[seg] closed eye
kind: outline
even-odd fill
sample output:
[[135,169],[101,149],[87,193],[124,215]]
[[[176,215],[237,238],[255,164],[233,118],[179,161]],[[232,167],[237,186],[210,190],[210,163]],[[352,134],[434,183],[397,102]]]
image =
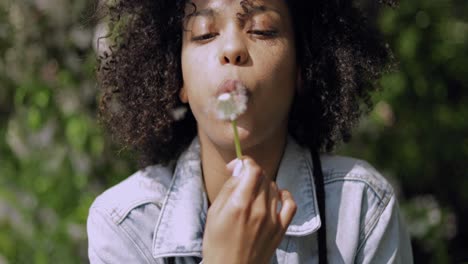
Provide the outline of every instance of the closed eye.
[[248,31],[249,34],[253,34],[265,37],[275,37],[278,33],[277,31],[273,30],[252,30]]
[[[268,37],[273,37],[277,36],[278,32],[275,30],[251,30],[247,33],[257,35],[261,37],[267,38]],[[197,36],[192,37],[191,41],[203,41],[211,39],[217,36],[219,34],[215,33],[207,33],[209,34],[205,34]]]
[[204,34],[199,36],[195,36],[190,40],[195,41],[201,41],[208,40],[215,37],[218,34],[214,33],[207,33],[209,34]]

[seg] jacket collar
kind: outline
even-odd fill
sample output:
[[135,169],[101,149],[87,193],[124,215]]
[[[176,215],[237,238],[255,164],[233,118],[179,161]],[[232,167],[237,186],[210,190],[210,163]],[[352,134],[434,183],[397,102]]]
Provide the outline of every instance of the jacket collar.
[[[173,178],[161,210],[160,215],[154,230],[152,250],[154,258],[173,256],[191,256],[202,257],[202,247],[203,235],[208,207],[208,201],[204,189],[200,163],[200,147],[198,137],[195,137],[188,149],[179,157],[174,171]],[[297,211],[286,232],[286,236],[304,236],[314,232],[321,226],[312,171],[312,164],[309,150],[300,147],[292,137],[288,137],[286,148],[281,161],[276,181],[279,188],[289,190],[297,203]]]

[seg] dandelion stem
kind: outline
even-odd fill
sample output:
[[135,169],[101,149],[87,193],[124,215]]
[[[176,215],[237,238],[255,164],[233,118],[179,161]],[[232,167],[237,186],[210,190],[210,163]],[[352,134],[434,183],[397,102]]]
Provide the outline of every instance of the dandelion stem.
[[232,120],[231,123],[233,128],[234,134],[234,141],[235,145],[236,153],[238,159],[241,159],[242,155],[240,143],[237,128],[237,124],[236,120]]

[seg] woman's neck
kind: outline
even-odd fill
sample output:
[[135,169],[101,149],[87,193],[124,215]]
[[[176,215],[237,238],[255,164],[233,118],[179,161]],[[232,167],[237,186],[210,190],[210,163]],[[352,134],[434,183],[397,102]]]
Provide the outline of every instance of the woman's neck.
[[[201,149],[201,163],[205,188],[208,198],[209,206],[215,200],[217,195],[224,184],[231,176],[226,168],[226,164],[235,158],[235,153],[234,149],[226,150],[227,149],[222,149],[215,144],[203,133],[199,133],[199,137]],[[282,158],[287,139],[287,131],[282,132],[282,131],[271,136],[259,144],[247,149],[243,149],[243,154],[247,155],[253,158],[265,172],[265,176],[273,181],[275,181],[280,162]]]

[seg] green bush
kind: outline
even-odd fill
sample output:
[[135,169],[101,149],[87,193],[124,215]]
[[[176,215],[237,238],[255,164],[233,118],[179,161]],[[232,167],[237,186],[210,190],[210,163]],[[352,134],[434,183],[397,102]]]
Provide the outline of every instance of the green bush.
[[[80,0],[43,1],[3,0],[0,6],[0,263],[87,263],[86,221],[89,205],[99,193],[130,175],[136,168],[130,153],[117,149],[101,129],[96,119],[98,92],[94,75],[95,57],[93,45],[98,27],[93,20],[94,1]],[[450,263],[467,259],[463,242],[468,236],[468,229],[462,224],[468,220],[468,196],[464,190],[468,188],[466,162],[468,158],[467,116],[468,60],[468,2],[452,0],[414,0],[403,2],[398,10],[386,9],[373,12],[400,64],[400,70],[383,76],[380,83],[384,90],[373,97],[376,107],[355,131],[355,137],[351,143],[342,147],[338,152],[368,160],[393,182],[399,194],[403,212],[411,233],[417,262],[430,263]]]
[[86,220],[89,206],[98,193],[128,176],[135,168],[128,157],[120,157],[107,141],[96,120],[97,90],[94,74],[96,60],[92,45],[96,27],[90,19],[93,11],[90,1],[11,1],[0,5],[0,139],[0,247],[0,255],[11,263],[87,263],[87,251]]

